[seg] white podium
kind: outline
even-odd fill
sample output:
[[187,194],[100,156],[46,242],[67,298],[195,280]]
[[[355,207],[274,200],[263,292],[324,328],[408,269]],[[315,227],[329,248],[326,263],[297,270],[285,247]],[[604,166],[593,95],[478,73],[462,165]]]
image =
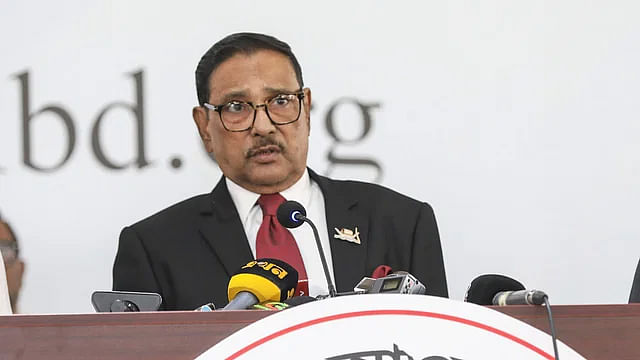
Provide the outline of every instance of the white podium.
[[[348,296],[322,300],[287,309],[258,321],[236,332],[201,355],[198,359],[232,360],[263,359],[267,356],[288,359],[369,360],[437,360],[554,359],[552,341],[549,335],[523,322],[488,308],[468,303],[430,296],[381,294]],[[577,353],[559,341],[559,357],[563,360],[585,359]]]

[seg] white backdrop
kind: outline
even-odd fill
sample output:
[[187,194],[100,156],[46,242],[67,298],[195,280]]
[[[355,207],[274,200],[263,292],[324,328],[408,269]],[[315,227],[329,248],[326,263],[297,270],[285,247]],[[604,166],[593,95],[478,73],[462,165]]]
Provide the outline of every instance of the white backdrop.
[[[200,57],[214,42],[234,31],[254,31],[272,34],[289,43],[301,62],[306,83],[313,91],[314,104],[309,165],[322,174],[331,167],[326,155],[333,147],[337,157],[372,159],[383,168],[381,183],[433,205],[439,223],[451,298],[462,299],[468,283],[480,273],[501,272],[549,293],[552,303],[621,303],[627,301],[639,253],[640,153],[640,3],[633,1],[402,1],[244,2],[185,1],[169,5],[154,1],[0,1],[0,209],[16,228],[27,267],[21,302],[21,312],[91,312],[90,292],[111,287],[111,269],[121,228],[186,197],[211,190],[221,173],[203,151],[189,113],[196,100],[193,71]],[[131,73],[143,71],[145,149],[150,165],[139,169],[132,165],[121,171],[108,170],[95,159],[90,133],[99,113],[112,102],[136,103],[135,83]],[[23,164],[23,84],[28,71],[30,114],[49,106],[61,107],[73,121],[77,139],[71,157],[59,168],[44,173]],[[62,162],[69,138],[60,117],[47,110],[31,118],[31,158],[36,165],[48,168]],[[121,106],[104,115],[101,136],[105,156],[115,163],[128,163],[136,156],[135,119],[132,112]],[[332,116],[340,138],[358,140],[336,146],[326,127],[328,109],[345,96],[370,105],[371,129],[361,140],[363,117],[354,105],[338,105]],[[374,180],[376,169],[364,166],[335,166],[332,177]],[[182,167],[170,167],[170,159],[181,158]]]

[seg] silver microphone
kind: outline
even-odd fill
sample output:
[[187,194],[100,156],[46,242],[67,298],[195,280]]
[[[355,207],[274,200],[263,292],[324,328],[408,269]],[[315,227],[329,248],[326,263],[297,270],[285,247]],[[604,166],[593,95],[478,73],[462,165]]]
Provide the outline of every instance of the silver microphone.
[[499,292],[494,296],[493,301],[493,305],[505,306],[508,305],[543,305],[548,297],[543,291],[533,289],[529,290],[507,291]]

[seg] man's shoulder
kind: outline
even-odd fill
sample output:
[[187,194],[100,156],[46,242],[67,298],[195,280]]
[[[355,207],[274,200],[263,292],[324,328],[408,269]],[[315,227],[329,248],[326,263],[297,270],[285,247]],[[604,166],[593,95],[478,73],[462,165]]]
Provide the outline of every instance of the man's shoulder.
[[211,194],[207,193],[194,196],[176,203],[145,218],[136,222],[130,226],[139,230],[165,228],[173,228],[179,226],[188,226],[198,219],[199,215],[204,211]]
[[419,207],[424,206],[431,207],[427,202],[420,201],[389,188],[378,184],[353,180],[342,180],[327,178],[329,177],[319,176],[319,180],[325,183],[326,187],[331,188],[331,193],[344,198],[350,198],[368,203],[383,204],[393,207],[399,206],[408,207]]

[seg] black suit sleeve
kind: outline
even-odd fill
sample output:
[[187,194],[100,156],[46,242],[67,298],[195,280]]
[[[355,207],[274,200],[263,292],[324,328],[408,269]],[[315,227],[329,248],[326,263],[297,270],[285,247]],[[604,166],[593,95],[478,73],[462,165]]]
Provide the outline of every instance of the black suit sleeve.
[[125,227],[120,234],[119,245],[114,264],[113,271],[113,291],[122,291],[153,292],[162,294],[151,266],[148,253],[144,246],[138,233],[132,227]]
[[411,268],[410,273],[414,275],[424,282],[428,295],[432,295],[444,297],[448,297],[448,292],[443,258],[441,244],[435,217],[434,213],[430,205],[424,203],[420,209],[414,233],[413,240],[411,258]]
[[634,278],[630,295],[629,302],[630,303],[640,303],[640,262],[639,260]]

